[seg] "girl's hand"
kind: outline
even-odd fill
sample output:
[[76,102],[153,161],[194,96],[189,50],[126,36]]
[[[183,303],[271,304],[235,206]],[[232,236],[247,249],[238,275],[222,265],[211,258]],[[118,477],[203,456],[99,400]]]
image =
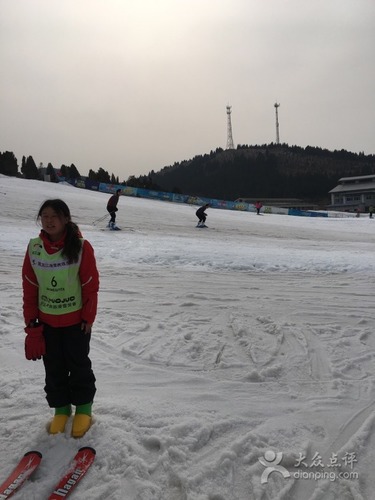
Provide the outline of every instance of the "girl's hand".
[[82,331],[86,334],[90,334],[92,329],[92,324],[87,323],[86,321],[82,321],[81,328]]

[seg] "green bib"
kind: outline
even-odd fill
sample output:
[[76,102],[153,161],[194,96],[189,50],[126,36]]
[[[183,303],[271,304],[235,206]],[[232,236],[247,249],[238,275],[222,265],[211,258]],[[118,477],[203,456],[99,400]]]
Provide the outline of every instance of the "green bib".
[[46,314],[57,315],[67,314],[82,309],[82,299],[81,284],[79,276],[79,270],[82,253],[82,248],[79,254],[78,262],[73,263],[69,263],[67,258],[62,255],[62,250],[50,255],[45,250],[42,239],[38,237],[30,240],[29,247],[29,251],[30,261],[38,281],[39,286],[38,297],[38,304],[39,310]]

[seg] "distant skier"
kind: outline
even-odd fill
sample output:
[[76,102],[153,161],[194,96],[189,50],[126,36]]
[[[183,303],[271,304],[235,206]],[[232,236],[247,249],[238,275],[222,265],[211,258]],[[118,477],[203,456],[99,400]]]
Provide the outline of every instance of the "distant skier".
[[111,229],[117,229],[116,222],[115,224],[116,218],[116,213],[118,210],[117,205],[122,191],[121,189],[117,189],[115,194],[110,197],[107,204],[107,210],[111,216],[108,226]]
[[208,203],[199,208],[196,212],[196,216],[197,216],[199,220],[198,221],[197,227],[207,227],[205,224],[207,214],[205,213],[206,209],[211,205]]
[[257,201],[254,206],[255,206],[257,214],[258,215],[260,215],[260,211],[263,206],[261,202],[259,201]]

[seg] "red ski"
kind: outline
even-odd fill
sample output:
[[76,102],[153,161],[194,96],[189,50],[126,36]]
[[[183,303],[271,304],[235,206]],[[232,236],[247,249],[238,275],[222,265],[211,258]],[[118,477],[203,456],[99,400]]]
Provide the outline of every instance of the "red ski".
[[54,491],[48,498],[48,500],[58,500],[62,498],[66,498],[73,490],[91,466],[95,458],[96,450],[90,447],[81,447],[75,456],[71,465],[67,473],[64,475],[56,486]]
[[27,480],[39,465],[41,461],[42,457],[41,453],[37,451],[28,451],[23,457],[18,464],[5,481],[1,484],[0,489],[0,499],[6,499],[13,495],[13,493],[21,487],[23,483]]

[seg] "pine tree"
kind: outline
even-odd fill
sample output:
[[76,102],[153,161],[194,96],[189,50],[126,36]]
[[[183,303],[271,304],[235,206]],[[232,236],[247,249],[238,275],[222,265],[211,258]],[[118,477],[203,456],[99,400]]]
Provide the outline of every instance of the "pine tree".
[[26,179],[39,179],[39,172],[34,160],[30,155],[25,161],[25,157],[23,157],[21,171]]
[[100,167],[97,174],[97,181],[105,183],[110,183],[110,177],[108,172],[106,171],[101,167]]
[[69,178],[72,179],[80,179],[81,177],[81,176],[78,170],[74,164],[71,164],[70,168],[69,169]]
[[5,175],[12,176],[16,176],[18,173],[18,165],[17,160],[15,156],[12,152],[7,151],[3,153],[0,153],[0,173]]
[[58,178],[55,170],[51,163],[48,163],[48,165],[46,171],[47,175],[51,176],[50,177],[50,181],[53,182],[57,183],[58,182]]

